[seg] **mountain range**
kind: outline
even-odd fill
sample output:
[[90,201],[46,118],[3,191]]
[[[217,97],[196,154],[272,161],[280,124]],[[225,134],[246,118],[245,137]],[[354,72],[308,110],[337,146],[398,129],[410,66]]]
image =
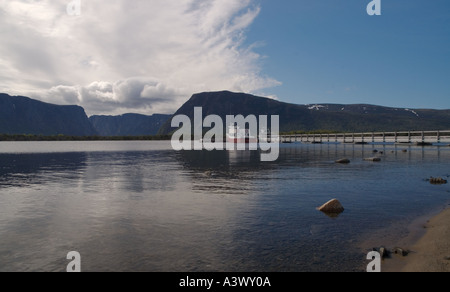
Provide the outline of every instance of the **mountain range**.
[[[240,93],[233,93],[228,91],[194,94],[174,115],[187,115],[192,121],[195,107],[202,107],[204,116],[213,114],[218,115],[224,120],[227,115],[236,115],[241,114],[245,116],[252,114],[257,116],[262,115],[280,115],[280,132],[303,131],[308,132],[321,130],[343,132],[397,131],[432,130],[448,130],[450,126],[450,110],[438,110],[395,108],[362,104],[351,105],[335,104],[322,104],[302,105],[290,104],[267,98]],[[159,134],[167,134],[176,129],[171,128],[171,119],[160,130]]]
[[353,105],[333,104],[316,104],[304,105],[290,104],[267,98],[241,93],[235,93],[227,91],[194,94],[174,115],[163,115],[155,114],[151,116],[135,114],[126,114],[119,116],[92,116],[88,118],[83,108],[78,106],[63,106],[46,103],[21,96],[10,96],[6,94],[0,94],[0,134],[68,135],[73,136],[139,136],[161,134],[168,134],[177,129],[171,127],[172,116],[183,114],[193,119],[194,107],[202,107],[204,116],[215,114],[225,119],[227,115],[280,115],[280,132],[301,131],[309,132],[321,130],[345,132],[431,130],[448,130],[450,126],[450,110],[395,108],[362,104]]
[[10,96],[6,94],[0,94],[0,134],[23,134],[46,135],[62,135],[85,136],[96,135],[97,132],[89,121],[83,108],[79,106],[63,106],[46,103],[21,96]]
[[169,115],[155,114],[151,116],[136,114],[126,114],[119,116],[91,116],[89,120],[100,136],[138,136],[155,135],[166,121],[172,117]]

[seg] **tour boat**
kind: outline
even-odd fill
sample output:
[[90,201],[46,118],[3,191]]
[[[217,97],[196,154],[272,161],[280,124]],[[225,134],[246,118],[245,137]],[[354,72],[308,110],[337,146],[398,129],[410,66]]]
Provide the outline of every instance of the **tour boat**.
[[258,141],[257,137],[252,136],[249,130],[250,129],[241,129],[236,125],[230,125],[228,129],[227,138],[227,142],[230,143],[240,144],[241,143],[249,144],[254,143],[258,143]]

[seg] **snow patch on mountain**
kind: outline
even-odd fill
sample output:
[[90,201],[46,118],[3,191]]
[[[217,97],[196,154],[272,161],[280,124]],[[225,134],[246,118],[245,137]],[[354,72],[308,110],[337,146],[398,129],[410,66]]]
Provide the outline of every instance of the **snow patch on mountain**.
[[308,109],[311,110],[316,110],[318,111],[322,108],[326,108],[325,106],[321,105],[311,105],[313,106],[309,106]]
[[412,113],[418,117],[420,117],[420,116],[416,111],[408,109],[406,109],[404,110]]

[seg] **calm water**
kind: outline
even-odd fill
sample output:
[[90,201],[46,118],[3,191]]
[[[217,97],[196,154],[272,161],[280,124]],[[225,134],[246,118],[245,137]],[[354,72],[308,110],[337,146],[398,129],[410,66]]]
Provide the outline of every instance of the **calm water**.
[[[208,152],[204,151],[178,152],[172,151],[169,142],[24,142],[0,143],[0,271],[65,271],[68,262],[65,257],[70,250],[82,253],[82,271],[355,271],[363,271],[367,263],[364,251],[358,244],[373,232],[392,233],[401,236],[410,220],[446,204],[450,199],[450,185],[434,186],[425,181],[429,176],[449,176],[450,147],[411,148],[390,146],[318,145],[283,145],[278,162],[261,163],[257,152]],[[340,217],[332,219],[314,209],[332,198],[338,198],[347,209]],[[362,157],[372,157],[374,148],[385,151],[382,163],[363,162]],[[351,165],[336,165],[333,161],[345,157],[351,158]]]

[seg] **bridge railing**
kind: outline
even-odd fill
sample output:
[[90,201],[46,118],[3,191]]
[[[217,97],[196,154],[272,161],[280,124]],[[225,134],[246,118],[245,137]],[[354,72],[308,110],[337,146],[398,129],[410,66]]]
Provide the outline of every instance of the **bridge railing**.
[[415,143],[450,143],[450,130],[438,130],[436,131],[409,131],[387,132],[376,132],[354,133],[317,134],[304,134],[284,135],[280,135],[282,142],[298,142],[321,143],[325,142],[346,143],[408,143],[412,144]]

